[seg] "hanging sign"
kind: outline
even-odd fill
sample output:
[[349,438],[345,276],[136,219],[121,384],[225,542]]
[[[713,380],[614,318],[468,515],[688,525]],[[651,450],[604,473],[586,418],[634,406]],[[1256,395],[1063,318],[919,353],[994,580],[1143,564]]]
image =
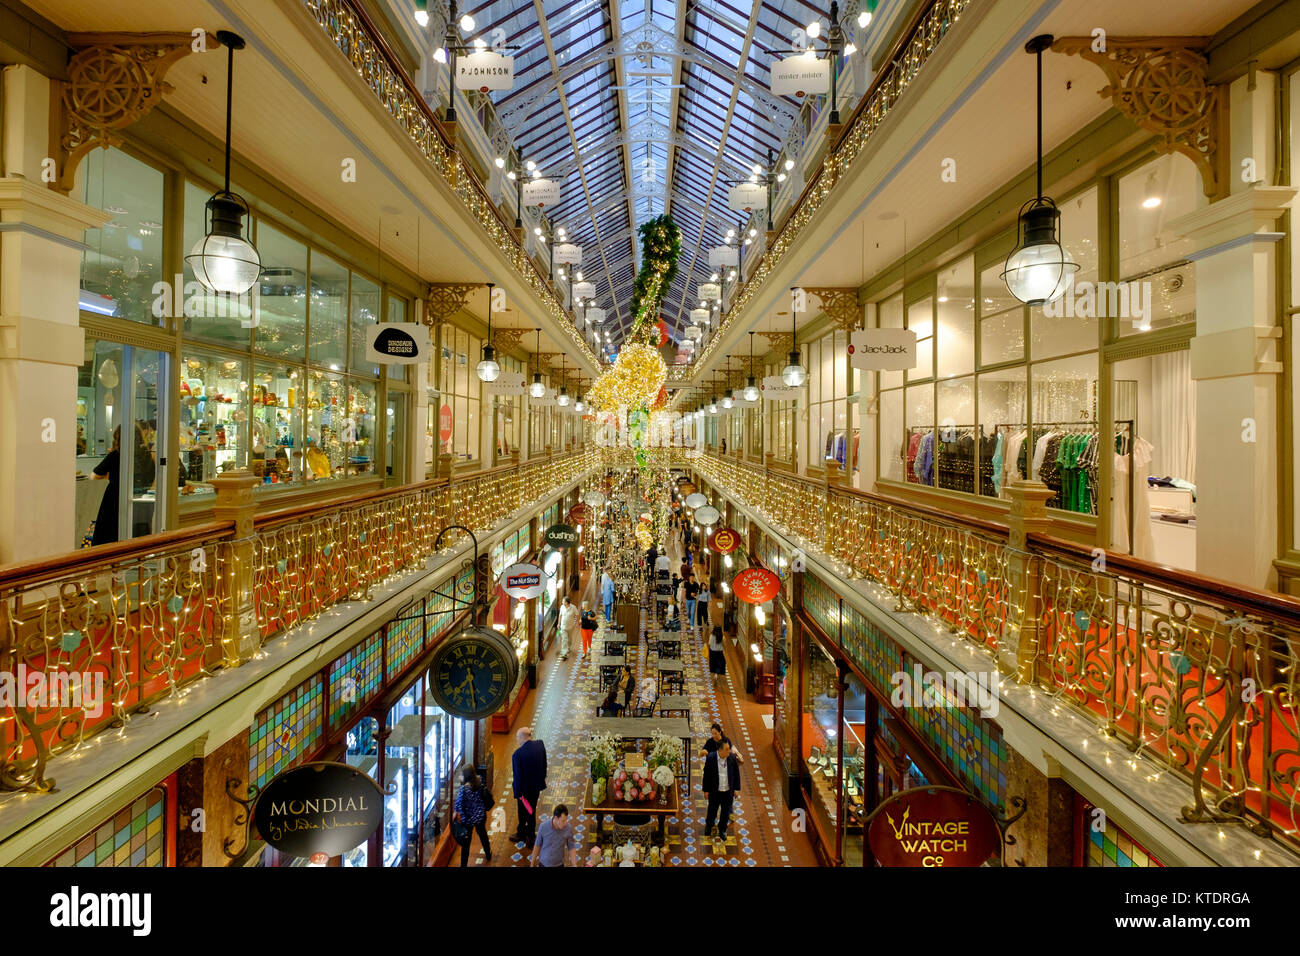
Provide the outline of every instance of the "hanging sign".
[[701,524],[707,526],[711,526],[717,523],[721,516],[717,508],[710,505],[706,505],[697,509],[694,516],[695,520]]
[[740,535],[733,529],[725,527],[716,529],[709,538],[709,547],[721,554],[726,555],[732,553],[740,544]]
[[490,91],[509,90],[513,88],[513,57],[490,49],[483,49],[456,58],[456,87],[462,90],[475,90],[485,93]]
[[453,415],[451,407],[446,404],[442,404],[440,411],[440,437],[443,442],[449,441],[453,433]]
[[849,345],[850,365],[855,368],[867,370],[911,370],[917,366],[917,335],[914,330],[902,329],[865,329],[851,332]]
[[593,283],[583,281],[577,281],[571,287],[571,293],[574,300],[583,299],[590,299],[594,297],[596,293],[596,289]]
[[366,361],[390,365],[413,364],[427,360],[430,347],[428,326],[421,323],[380,323],[367,326]]
[[782,377],[778,375],[764,377],[760,384],[760,390],[761,398],[771,401],[787,401],[799,398],[803,390],[801,387],[795,387],[786,385]]
[[749,212],[752,208],[764,206],[766,202],[766,186],[760,183],[742,182],[731,187],[728,192],[728,202],[730,210]]
[[781,584],[780,578],[774,573],[768,570],[759,568],[749,568],[740,572],[733,580],[731,586],[737,598],[749,604],[764,604],[772,600],[780,592]]
[[523,563],[510,566],[503,571],[499,580],[499,586],[507,595],[518,600],[526,600],[539,597],[545,589],[548,577],[540,568],[532,564]]
[[949,788],[906,789],[879,805],[868,828],[868,841],[873,853],[882,866],[911,867],[979,867],[997,852],[1002,842],[1001,833],[991,812],[971,795]]
[[569,264],[574,265],[581,264],[582,260],[582,247],[578,245],[570,243],[561,243],[554,246],[554,263],[559,264]]
[[689,313],[690,322],[697,325],[702,325],[707,323],[711,315],[710,309],[702,308],[691,309]]
[[581,526],[587,524],[588,514],[588,509],[586,505],[582,504],[576,504],[568,513],[567,518],[570,523]]
[[296,857],[310,858],[317,853],[338,856],[362,844],[382,825],[384,816],[383,792],[373,778],[346,764],[331,762],[314,762],[280,772],[259,794],[253,807],[253,823],[262,839],[277,850]]
[[525,394],[526,388],[524,381],[524,374],[520,372],[511,372],[501,371],[496,381],[482,383],[485,394],[504,396],[516,396]]
[[829,60],[806,53],[775,60],[771,65],[770,86],[771,92],[776,95],[800,98],[807,94],[825,94],[829,92],[830,75]]
[[556,391],[552,388],[547,388],[541,397],[532,397],[530,394],[530,405],[536,407],[552,407],[557,405],[556,396]]
[[685,479],[681,479],[678,483],[678,489],[680,494],[689,495],[696,492],[696,487],[694,483]]
[[697,325],[692,325],[683,330],[683,335],[688,343],[692,344],[696,341],[702,339],[703,333],[703,329]]
[[708,301],[713,301],[721,298],[721,288],[720,284],[714,283],[705,283],[698,286],[699,298]]
[[738,247],[723,245],[709,249],[709,264],[712,269],[719,269],[725,267],[737,267],[739,262]]
[[574,527],[566,524],[555,524],[544,531],[544,539],[547,545],[556,550],[564,550],[577,544],[580,537]]
[[522,188],[523,206],[536,206],[540,208],[558,203],[561,198],[561,184],[557,181],[544,178],[536,178],[525,181]]
[[708,504],[708,500],[706,496],[698,492],[693,492],[686,497],[685,502],[688,508],[695,509],[702,507]]

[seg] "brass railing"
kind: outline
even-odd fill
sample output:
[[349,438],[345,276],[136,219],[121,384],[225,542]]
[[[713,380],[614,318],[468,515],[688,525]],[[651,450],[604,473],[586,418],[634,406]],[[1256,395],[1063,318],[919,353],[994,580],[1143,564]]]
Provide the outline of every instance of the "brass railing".
[[[228,665],[240,662],[273,637],[346,600],[369,598],[374,588],[396,574],[419,567],[434,554],[438,532],[451,521],[484,531],[600,465],[600,454],[592,451],[524,463],[255,517],[251,534],[238,538],[234,521],[220,521],[40,561],[0,568],[0,681],[29,677],[24,690],[54,682],[63,693],[22,695],[13,706],[0,702],[0,789],[48,790],[46,766],[52,756],[75,749],[108,729],[123,727],[135,713]],[[449,535],[443,551],[458,543]]]
[[[1300,601],[1171,569],[1125,556],[1029,532],[1024,549],[1011,546],[1011,527],[954,516],[828,483],[799,480],[732,457],[674,452],[672,457],[739,502],[749,505],[800,546],[808,546],[845,577],[871,580],[889,589],[896,609],[922,612],[941,628],[988,651],[1011,680],[1035,685],[1093,717],[1098,735],[1168,767],[1192,786],[1183,815],[1188,822],[1239,823],[1300,850]],[[1161,772],[1131,758],[1115,761],[1116,774]]]

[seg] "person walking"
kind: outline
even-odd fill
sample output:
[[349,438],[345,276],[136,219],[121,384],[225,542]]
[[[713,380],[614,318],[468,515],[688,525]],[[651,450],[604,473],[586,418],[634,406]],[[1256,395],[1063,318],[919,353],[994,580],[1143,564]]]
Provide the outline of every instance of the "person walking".
[[108,480],[108,485],[100,502],[94,524],[91,545],[95,546],[116,542],[119,538],[119,511],[120,489],[119,481],[121,454],[120,450],[121,428],[119,424],[113,434],[113,443],[111,449],[93,470],[93,480]]
[[[715,752],[724,741],[731,745],[730,739],[725,734],[720,724],[715,722],[710,726],[710,737],[706,739],[699,752],[699,756],[706,759],[711,753]],[[738,764],[743,763],[743,759],[732,744],[732,753]]]
[[538,828],[536,840],[531,857],[531,866],[551,867],[576,866],[578,842],[569,822],[568,807],[564,804],[557,804],[553,810],[552,817],[541,824]]
[[595,612],[590,608],[587,602],[583,601],[581,606],[580,627],[582,639],[582,655],[584,659],[589,658],[592,640],[597,626],[597,620]]
[[684,591],[686,610],[686,624],[692,629],[692,633],[699,634],[697,623],[697,600],[699,593],[699,586],[693,577],[687,577],[684,583]]
[[486,828],[487,810],[490,803],[485,800],[488,795],[486,789],[472,766],[466,766],[462,772],[462,784],[455,799],[453,811],[453,821],[460,821],[472,829],[466,832],[464,841],[461,845],[461,867],[467,867],[473,832],[478,833],[488,864],[492,860],[491,848]]
[[602,573],[601,590],[605,621],[608,623],[612,620],[612,609],[614,601],[615,593],[614,583],[607,567]]
[[518,746],[512,756],[512,788],[517,801],[518,823],[515,832],[507,837],[513,842],[525,842],[530,849],[534,846],[536,834],[536,813],[541,792],[546,789],[547,755],[544,743],[533,739],[532,727],[520,727],[516,735]]
[[577,609],[573,604],[570,598],[566,595],[563,599],[559,613],[557,627],[560,639],[560,661],[566,661],[569,654],[571,643],[578,635],[579,618]]
[[713,686],[716,688],[720,676],[726,676],[726,663],[723,639],[723,628],[714,624],[708,646],[709,671],[713,676]]
[[617,695],[621,697],[624,712],[629,708],[632,695],[635,689],[635,678],[630,665],[624,664],[620,673],[616,688]]
[[725,841],[735,795],[740,789],[740,779],[739,762],[731,752],[731,742],[724,737],[715,751],[709,754],[704,763],[702,788],[708,797],[705,837],[709,836],[717,819],[716,841]]
[[697,597],[697,619],[695,623],[700,626],[701,633],[706,632],[710,621],[710,610],[711,592],[709,583],[707,579],[700,585],[700,591]]

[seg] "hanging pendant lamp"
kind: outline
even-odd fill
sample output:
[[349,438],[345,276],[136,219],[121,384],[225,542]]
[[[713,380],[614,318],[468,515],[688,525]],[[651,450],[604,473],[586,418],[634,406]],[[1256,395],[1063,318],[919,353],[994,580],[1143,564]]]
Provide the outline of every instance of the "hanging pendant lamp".
[[[540,370],[535,370],[532,382],[529,389],[530,396],[534,398],[541,398],[545,395],[546,387],[542,381]],[[535,353],[534,362],[539,364],[540,360],[540,327],[537,330],[537,345]]]
[[749,374],[746,385],[742,392],[742,396],[746,402],[753,402],[758,400],[760,392],[756,384],[756,380],[753,374],[753,337],[755,333],[751,330],[749,333],[750,341],[750,351]]
[[561,379],[562,383],[557,400],[557,404],[561,407],[567,407],[569,403],[569,397],[567,393],[567,389],[563,383],[567,377],[564,373],[565,363],[565,356],[563,352],[561,353],[562,363],[562,372]]
[[1053,36],[1045,34],[1034,37],[1026,44],[1025,50],[1037,57],[1037,196],[1022,206],[1019,216],[1017,245],[1008,257],[1002,277],[1012,295],[1029,306],[1042,306],[1063,294],[1073,274],[1080,267],[1064,251],[1058,238],[1059,211],[1052,199],[1043,195],[1042,100],[1042,54],[1053,42]]
[[796,320],[797,313],[795,307],[798,300],[798,287],[792,287],[791,311],[792,319],[792,350],[788,355],[789,364],[782,370],[782,377],[785,384],[791,387],[802,387],[807,380],[807,371],[802,367],[800,352],[795,342]]
[[494,349],[491,344],[492,338],[492,299],[494,283],[487,283],[488,293],[487,342],[483,348],[483,357],[476,369],[477,377],[484,382],[494,382],[500,377],[500,367],[494,357]]
[[205,206],[206,232],[186,258],[195,276],[204,287],[218,294],[243,295],[253,286],[261,272],[260,258],[254,245],[244,236],[243,221],[249,210],[246,200],[230,191],[232,101],[234,52],[245,47],[245,39],[229,31],[217,31],[216,37],[228,50],[228,67],[226,111],[225,170],[224,188],[209,199]]

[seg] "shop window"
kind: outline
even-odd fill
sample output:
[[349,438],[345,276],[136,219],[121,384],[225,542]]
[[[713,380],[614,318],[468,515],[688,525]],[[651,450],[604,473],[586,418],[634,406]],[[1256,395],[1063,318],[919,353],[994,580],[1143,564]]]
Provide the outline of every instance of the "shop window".
[[934,350],[935,346],[934,335],[933,300],[928,297],[909,306],[907,310],[907,328],[915,332],[917,337],[917,362],[915,367],[905,373],[907,382],[914,382],[932,378],[934,368]]
[[935,421],[934,390],[931,384],[909,386],[903,390],[905,397],[905,444],[899,449],[904,461],[904,477],[906,481],[929,486],[934,486],[934,429]]
[[1099,333],[1102,323],[1094,310],[1071,308],[1072,301],[1077,306],[1085,302],[1078,297],[1088,285],[1095,285],[1098,277],[1098,210],[1097,189],[1093,187],[1060,203],[1060,234],[1062,243],[1068,256],[1080,265],[1073,277],[1073,286],[1048,310],[1037,308],[1030,309],[1030,359],[1036,360],[1096,349],[1099,344]]
[[866,785],[866,748],[864,743],[870,739],[867,726],[867,698],[865,686],[851,673],[846,679],[847,687],[844,692],[844,704],[839,736],[842,750],[842,783],[843,831],[841,854],[845,866],[862,866],[864,862],[865,831],[863,822],[868,812]]
[[346,335],[349,273],[347,269],[323,254],[312,249],[310,260],[309,339],[309,363],[340,372],[345,367],[347,339]]
[[385,438],[385,468],[387,477],[399,483],[406,483],[406,449],[408,397],[406,393],[389,391],[387,399],[387,414],[385,420],[386,433]]
[[211,480],[226,471],[245,467],[249,449],[248,363],[246,359],[195,349],[187,349],[182,354],[180,385],[179,449],[186,479],[184,494],[214,494]]
[[[1207,201],[1201,187],[1200,177],[1193,161],[1177,152],[1158,156],[1119,178],[1117,185],[1119,256],[1119,276],[1125,279],[1148,275],[1170,264],[1183,261],[1194,248],[1191,239],[1170,239],[1169,223],[1206,206]],[[1184,313],[1194,313],[1194,299]]]
[[307,285],[308,253],[306,245],[287,236],[264,222],[259,221],[257,230],[258,250],[262,260],[262,272],[259,280],[258,321],[254,333],[254,348],[258,353],[301,362],[306,359],[307,327]]
[[161,325],[161,317],[156,315],[154,285],[163,278],[164,173],[116,148],[94,150],[83,159],[81,200],[112,217],[103,227],[85,231],[82,258],[80,304],[81,310],[153,325]]
[[809,346],[810,362],[807,465],[821,467],[829,460],[836,460],[847,474],[855,465],[856,433],[849,428],[847,373],[847,332],[837,330]]
[[937,487],[975,494],[977,459],[980,435],[975,424],[974,376],[954,380],[942,380],[937,383],[937,413],[939,418],[937,432],[934,438],[934,471]]
[[250,392],[250,424],[249,447],[250,471],[266,485],[304,481],[308,467],[303,458],[304,416],[304,371],[297,367],[257,362],[254,367],[253,383]]
[[[189,262],[182,259],[184,288],[182,292],[183,316],[181,327],[186,338],[247,351],[251,340],[253,321],[253,296],[249,294],[236,298],[218,296],[199,283]],[[206,204],[211,197],[211,191],[187,181],[184,190],[182,255],[186,255],[203,238],[208,229]]]
[[838,673],[835,663],[817,644],[809,634],[805,643],[804,666],[802,755],[809,791],[808,805],[817,821],[819,831],[832,841],[837,830],[837,792],[839,788],[839,708]]
[[1096,462],[1111,439],[1103,444],[1097,418],[1097,354],[1091,354],[1036,364],[1031,369],[1031,429],[1020,455],[1032,478],[1042,481],[1054,492],[1047,507],[1086,514],[1097,514]]
[[344,441],[345,420],[347,416],[347,389],[343,375],[312,370],[310,374],[307,416],[307,432],[304,442],[304,455],[307,466],[305,473],[307,480],[319,480],[344,475],[349,442]]
[[347,450],[349,475],[373,474],[377,468],[374,460],[377,422],[377,384],[370,382],[353,380],[349,390],[348,416],[341,429],[343,442]]
[[[903,329],[904,323],[903,296],[900,294],[880,304],[878,311],[878,327],[884,329]],[[903,371],[883,371],[878,373],[879,379],[879,388],[886,389],[897,387],[903,384]]]
[[381,315],[380,302],[380,288],[376,283],[354,272],[351,277],[349,326],[350,332],[350,370],[378,379],[380,372],[379,366],[366,360],[367,331],[369,327],[379,324]]
[[1007,497],[1007,485],[1022,475],[1017,471],[1018,453],[1026,438],[1027,414],[1027,373],[1024,366],[979,374],[977,381],[979,432],[979,494],[988,497]]
[[1022,361],[1025,355],[1024,320],[1025,309],[1022,303],[1009,293],[1001,274],[1006,265],[1000,261],[980,272],[980,360],[982,367]]
[[968,256],[954,265],[941,270],[937,277],[936,308],[937,323],[936,336],[937,359],[936,366],[937,378],[948,378],[973,373],[975,360],[974,331],[974,259]]

